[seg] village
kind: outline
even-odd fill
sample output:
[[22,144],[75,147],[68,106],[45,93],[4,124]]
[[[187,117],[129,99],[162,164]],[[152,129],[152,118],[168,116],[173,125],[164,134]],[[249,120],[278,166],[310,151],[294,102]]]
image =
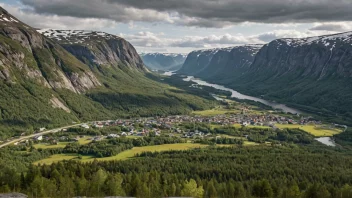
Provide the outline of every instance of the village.
[[[215,127],[229,126],[240,127],[262,128],[265,129],[279,129],[276,125],[290,125],[294,126],[299,125],[303,126],[306,125],[322,125],[321,121],[317,121],[310,117],[294,119],[282,116],[270,114],[265,115],[222,114],[224,115],[207,116],[193,115],[179,115],[175,116],[127,119],[122,119],[92,122],[79,125],[79,128],[86,130],[92,129],[93,130],[99,130],[111,127],[120,127],[120,131],[109,130],[108,134],[96,136],[90,138],[91,141],[100,141],[108,138],[131,137],[141,137],[150,135],[151,133],[156,136],[160,136],[162,134],[167,134],[170,136],[176,136],[184,138],[191,138],[212,136],[212,134],[207,131],[202,131],[196,127],[190,129],[186,129],[181,125],[184,123],[194,124],[199,123],[208,124]],[[50,135],[45,136],[39,135],[33,138],[34,141],[50,140]],[[60,137],[59,141],[69,141],[68,137],[62,136],[64,137]],[[80,137],[78,136],[70,140],[72,141],[79,141]],[[63,133],[70,129],[64,129]]]

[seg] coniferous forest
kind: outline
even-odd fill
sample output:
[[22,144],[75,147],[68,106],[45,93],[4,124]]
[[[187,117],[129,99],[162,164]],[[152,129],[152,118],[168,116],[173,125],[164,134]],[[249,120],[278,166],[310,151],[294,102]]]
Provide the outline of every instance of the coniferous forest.
[[[22,155],[18,155],[19,147],[9,147],[0,151],[1,160],[0,165],[0,192],[22,192],[31,197],[63,197],[86,196],[92,197],[115,196],[154,197],[254,197],[317,198],[347,198],[352,196],[352,164],[351,153],[348,146],[343,148],[331,148],[316,144],[297,144],[286,142],[280,144],[266,145],[250,147],[235,145],[231,147],[211,147],[181,151],[145,152],[138,154],[132,159],[121,161],[110,161],[103,162],[95,160],[89,163],[82,163],[74,160],[55,163],[48,165],[32,165],[33,161],[49,156],[52,151],[48,150],[35,149]],[[163,144],[173,143],[164,139]],[[114,144],[123,143],[119,141]]]

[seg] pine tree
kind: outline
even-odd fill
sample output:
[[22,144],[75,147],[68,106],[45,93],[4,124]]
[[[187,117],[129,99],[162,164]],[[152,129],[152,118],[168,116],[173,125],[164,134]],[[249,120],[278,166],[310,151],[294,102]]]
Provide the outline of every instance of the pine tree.
[[212,180],[207,184],[206,193],[205,197],[210,198],[214,198],[218,197],[217,192],[217,191],[214,185],[214,181]]
[[106,180],[104,188],[105,190],[105,195],[110,196],[125,196],[125,193],[122,187],[123,178],[122,177],[120,174],[116,174],[114,175],[109,175]]

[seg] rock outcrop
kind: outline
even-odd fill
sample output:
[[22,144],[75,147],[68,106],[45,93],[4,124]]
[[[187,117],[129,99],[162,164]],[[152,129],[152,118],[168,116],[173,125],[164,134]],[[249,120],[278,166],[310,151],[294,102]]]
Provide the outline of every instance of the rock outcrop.
[[47,87],[50,87],[54,89],[67,89],[77,93],[81,93],[89,89],[100,86],[100,82],[98,80],[87,66],[78,60],[59,45],[43,36],[34,29],[23,23],[11,15],[5,10],[0,8],[0,79],[14,83],[28,79],[39,83]]

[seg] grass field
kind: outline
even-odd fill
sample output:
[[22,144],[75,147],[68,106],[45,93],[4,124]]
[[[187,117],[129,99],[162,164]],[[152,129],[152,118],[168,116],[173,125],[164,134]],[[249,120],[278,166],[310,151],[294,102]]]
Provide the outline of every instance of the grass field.
[[329,129],[329,128],[323,126],[307,125],[302,125],[284,124],[276,124],[275,126],[281,129],[288,128],[298,128],[307,132],[317,137],[326,137],[333,136],[333,135],[341,133],[343,131],[342,129],[334,128]]
[[33,148],[40,149],[50,149],[59,148],[63,148],[70,142],[59,142],[57,145],[43,144],[42,143],[33,145],[35,147]]
[[[32,145],[37,149],[50,149],[59,148],[63,148],[69,143],[71,142],[60,142],[56,145],[44,144],[43,143]],[[91,136],[87,136],[83,138],[80,138],[78,142],[78,143],[82,145],[84,145],[89,143],[92,141],[89,139],[93,138]]]
[[77,155],[69,154],[55,154],[57,155],[53,155],[48,158],[40,160],[41,161],[34,162],[35,165],[42,164],[50,164],[61,161],[66,160],[70,160],[78,157]]
[[[122,152],[115,156],[103,158],[96,158],[99,161],[125,160],[128,159],[133,158],[135,154],[136,154],[148,151],[152,152],[156,152],[172,150],[184,150],[196,148],[201,148],[209,146],[207,145],[198,144],[186,143],[182,143],[180,144],[169,144],[152,146],[140,147],[135,147],[129,150]],[[94,161],[95,158],[93,156],[82,156],[82,159],[79,160],[77,154],[58,154],[56,155],[52,155],[51,157],[35,162],[34,164],[38,165],[39,164],[50,164],[64,160],[72,160],[72,159],[81,161],[82,162],[90,162]]]
[[254,146],[261,145],[259,143],[247,141],[244,141],[244,144],[242,145],[247,146]]
[[91,136],[87,136],[83,138],[80,138],[78,141],[78,143],[82,145],[88,144],[93,140],[89,140],[93,137]]
[[229,110],[227,109],[217,108],[215,109],[206,110],[200,111],[194,111],[193,114],[198,115],[205,116],[209,116],[222,115],[228,113],[238,113],[241,111],[237,110]]
[[[252,128],[257,128],[268,129],[272,127],[267,126],[259,126],[249,125],[245,127]],[[240,124],[234,124],[233,126],[237,128],[241,128],[243,126]]]

